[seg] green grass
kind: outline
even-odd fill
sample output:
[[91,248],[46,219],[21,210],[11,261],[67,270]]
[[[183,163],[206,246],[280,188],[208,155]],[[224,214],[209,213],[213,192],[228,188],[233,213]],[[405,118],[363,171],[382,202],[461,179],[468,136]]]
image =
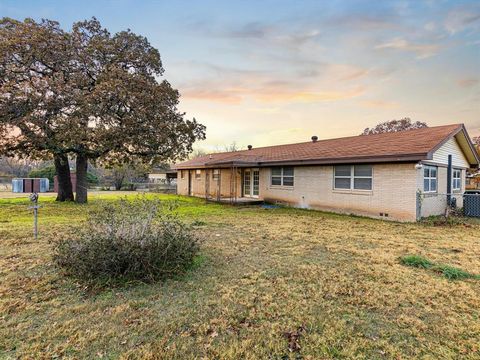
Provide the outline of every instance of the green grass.
[[465,279],[480,279],[479,275],[472,274],[466,271],[459,268],[448,265],[444,265],[440,264],[433,267],[432,270],[441,274],[448,279],[452,280]]
[[405,265],[414,267],[427,269],[432,267],[433,263],[429,260],[421,256],[415,255],[409,255],[401,258],[401,262]]
[[[90,359],[94,358],[227,359],[277,359],[300,358],[309,359],[480,358],[480,281],[468,278],[458,281],[445,281],[442,277],[456,276],[451,268],[431,266],[425,271],[416,271],[397,260],[405,254],[422,254],[433,264],[452,264],[475,274],[480,273],[480,250],[479,226],[427,227],[421,224],[406,224],[287,208],[236,207],[207,203],[203,200],[172,195],[149,195],[179,202],[179,215],[189,224],[193,224],[202,242],[201,254],[185,275],[156,284],[131,283],[108,290],[87,288],[82,284],[63,276],[52,264],[50,242],[81,225],[88,210],[102,201],[116,201],[118,195],[114,192],[92,194],[88,205],[60,204],[45,196],[41,196],[39,240],[32,239],[32,214],[25,199],[0,199],[0,358],[61,358]],[[442,276],[432,276],[432,271],[442,271]],[[420,258],[411,262],[426,265]]]
[[450,280],[469,279],[480,279],[480,275],[475,275],[468,272],[459,268],[448,265],[440,264],[436,264],[429,260],[424,257],[417,255],[408,255],[400,258],[400,260],[403,265],[420,268],[427,269],[431,269],[433,272],[438,273]]

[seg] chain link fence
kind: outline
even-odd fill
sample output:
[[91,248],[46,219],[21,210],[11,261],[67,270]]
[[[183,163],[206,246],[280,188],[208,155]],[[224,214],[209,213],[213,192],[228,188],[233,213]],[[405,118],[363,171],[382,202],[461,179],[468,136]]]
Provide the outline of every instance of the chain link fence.
[[480,217],[480,194],[458,193],[446,194],[448,193],[431,193],[417,192],[417,219],[425,218],[431,216],[446,215],[444,216],[455,215],[459,215]]

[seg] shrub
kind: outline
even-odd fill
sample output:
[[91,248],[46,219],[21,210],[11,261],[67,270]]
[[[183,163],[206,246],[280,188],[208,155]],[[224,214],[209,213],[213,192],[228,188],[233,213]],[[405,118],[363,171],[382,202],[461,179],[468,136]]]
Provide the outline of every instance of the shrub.
[[33,178],[48,178],[51,185],[52,187],[53,185],[54,177],[56,173],[55,167],[53,166],[46,166],[46,167],[39,169],[30,171],[28,174],[28,177]]
[[199,242],[189,226],[180,221],[174,211],[175,204],[162,202],[158,200],[148,200],[143,195],[132,200],[122,199],[117,202],[104,202],[91,210],[83,227],[78,230],[78,234],[54,242],[54,263],[69,275],[85,280],[94,280],[107,283],[116,280],[137,280],[149,282],[164,279],[183,272],[191,266],[199,249]]
[[468,223],[465,218],[461,216],[461,210],[457,209],[453,212],[447,217],[443,215],[430,216],[422,219],[422,223],[427,226],[444,227],[452,227],[460,225],[464,225]]
[[407,256],[403,256],[400,260],[402,264],[409,266],[426,269],[432,267],[433,263],[429,260],[421,256],[417,255],[408,255]]

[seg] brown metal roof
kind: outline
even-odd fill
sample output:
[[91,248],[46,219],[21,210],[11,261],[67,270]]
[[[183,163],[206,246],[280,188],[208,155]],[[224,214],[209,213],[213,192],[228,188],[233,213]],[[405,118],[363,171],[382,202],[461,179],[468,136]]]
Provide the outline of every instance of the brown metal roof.
[[287,164],[329,164],[349,162],[360,162],[364,161],[375,162],[410,161],[416,161],[431,158],[431,153],[439,147],[452,136],[465,129],[462,124],[449,125],[425,128],[393,133],[357,136],[306,142],[302,143],[253,148],[254,149],[233,152],[215,153],[193,159],[176,165],[177,169],[199,168],[203,167],[242,166],[261,166]]

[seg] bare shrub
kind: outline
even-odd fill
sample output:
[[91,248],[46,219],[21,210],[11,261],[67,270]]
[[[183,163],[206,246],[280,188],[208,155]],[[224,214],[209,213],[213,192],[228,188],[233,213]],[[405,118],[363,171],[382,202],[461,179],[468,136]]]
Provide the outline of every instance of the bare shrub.
[[199,243],[191,228],[180,220],[174,212],[176,205],[170,202],[162,202],[158,199],[150,200],[143,197],[138,197],[133,200],[123,199],[116,202],[104,202],[96,206],[89,212],[86,223],[76,230],[76,234],[62,239],[54,243],[54,263],[69,275],[88,281],[97,280],[104,282],[121,279],[126,280],[137,280],[149,282],[163,279],[183,272],[192,264],[199,249]]

